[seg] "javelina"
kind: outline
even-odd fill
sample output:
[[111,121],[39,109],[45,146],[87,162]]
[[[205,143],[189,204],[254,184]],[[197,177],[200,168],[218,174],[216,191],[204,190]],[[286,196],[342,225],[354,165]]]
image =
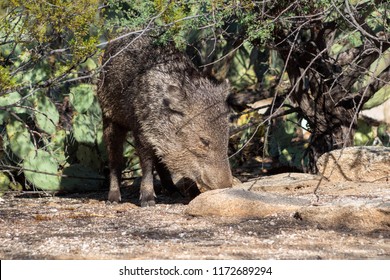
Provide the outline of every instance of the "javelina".
[[121,200],[120,187],[123,150],[123,144],[128,131],[132,131],[134,137],[136,151],[139,157],[143,176],[141,182],[140,196],[141,206],[152,206],[156,203],[153,185],[153,167],[157,172],[164,187],[170,189],[174,187],[170,172],[193,180],[201,191],[232,186],[232,177],[227,155],[228,147],[228,106],[226,101],[229,89],[227,83],[218,85],[200,74],[187,56],[170,46],[159,46],[154,44],[151,37],[127,37],[108,45],[103,58],[103,69],[98,90],[98,96],[103,114],[104,138],[108,151],[110,174],[110,186],[108,201],[117,202]]

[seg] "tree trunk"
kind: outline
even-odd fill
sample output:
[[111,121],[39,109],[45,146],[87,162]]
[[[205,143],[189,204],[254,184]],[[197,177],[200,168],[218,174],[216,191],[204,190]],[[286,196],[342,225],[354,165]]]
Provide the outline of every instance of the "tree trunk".
[[[364,103],[381,87],[390,80],[388,69],[376,78],[371,79],[367,86],[355,92],[351,90],[353,85],[366,74],[369,67],[379,56],[383,51],[389,48],[389,44],[382,44],[379,51],[367,52],[368,47],[377,48],[376,43],[366,40],[362,46],[352,49],[345,53],[341,54],[336,58],[330,58],[327,49],[328,41],[336,27],[335,23],[329,23],[325,25],[317,24],[310,29],[311,38],[304,40],[297,35],[292,42],[293,35],[286,36],[286,32],[277,32],[276,41],[279,51],[286,64],[286,69],[292,87],[289,94],[289,99],[299,107],[301,116],[308,121],[311,131],[310,144],[306,153],[309,160],[307,171],[313,173],[317,173],[316,161],[322,154],[332,150],[353,145],[353,138],[357,125],[357,117]],[[342,67],[347,63],[349,67]]]

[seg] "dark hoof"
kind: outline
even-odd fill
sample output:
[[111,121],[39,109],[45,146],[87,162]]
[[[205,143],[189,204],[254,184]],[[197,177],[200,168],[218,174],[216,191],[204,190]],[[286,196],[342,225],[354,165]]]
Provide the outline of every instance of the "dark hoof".
[[108,196],[108,202],[117,203],[119,203],[121,200],[121,195],[120,190],[110,190]]

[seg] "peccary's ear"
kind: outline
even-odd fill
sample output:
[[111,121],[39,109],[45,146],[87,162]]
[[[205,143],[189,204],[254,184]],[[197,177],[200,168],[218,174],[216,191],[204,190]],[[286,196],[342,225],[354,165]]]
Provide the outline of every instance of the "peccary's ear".
[[230,82],[228,79],[226,79],[222,82],[221,86],[222,90],[222,93],[226,99],[227,101],[230,95],[230,91],[231,87]]
[[163,105],[168,108],[168,109],[174,113],[184,116],[186,100],[186,96],[184,91],[179,87],[175,85],[168,85],[167,88],[167,93],[163,100]]
[[234,109],[235,109],[235,95],[231,90],[231,88],[230,83],[228,79],[225,79],[223,83],[222,84],[223,90],[223,94],[226,102],[229,108]]

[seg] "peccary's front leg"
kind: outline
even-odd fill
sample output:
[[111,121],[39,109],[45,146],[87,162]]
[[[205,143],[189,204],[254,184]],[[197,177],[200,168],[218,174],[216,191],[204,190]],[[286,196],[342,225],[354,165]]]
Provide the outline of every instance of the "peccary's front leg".
[[152,159],[146,158],[148,159],[142,158],[140,155],[140,160],[142,171],[143,176],[142,177],[140,192],[140,199],[141,207],[155,206],[155,195],[153,183],[153,163]]
[[140,162],[142,170],[142,174],[143,174],[141,183],[140,192],[140,199],[141,207],[155,206],[155,195],[153,183],[153,162],[152,158],[147,157],[146,158],[145,155],[141,156],[140,157]]
[[120,191],[121,179],[122,164],[123,156],[123,144],[128,130],[125,128],[109,120],[110,119],[103,118],[103,122],[104,132],[103,130],[104,138],[106,143],[108,156],[110,173],[110,187],[108,197],[108,201],[113,202],[117,202],[121,201],[121,195]]
[[139,140],[137,136],[135,136],[136,145],[137,153],[139,157],[142,171],[142,177],[140,191],[140,199],[141,207],[155,206],[155,195],[153,181],[153,153],[152,149],[144,145],[144,142]]

